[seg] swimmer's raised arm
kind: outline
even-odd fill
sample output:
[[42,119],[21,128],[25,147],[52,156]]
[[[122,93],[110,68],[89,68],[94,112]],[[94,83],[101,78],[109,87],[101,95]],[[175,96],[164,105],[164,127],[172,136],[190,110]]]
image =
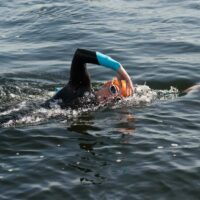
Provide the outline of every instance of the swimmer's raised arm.
[[89,75],[87,71],[86,64],[89,63],[100,65],[107,68],[114,70],[117,74],[118,81],[125,80],[126,84],[127,92],[128,96],[132,95],[134,90],[132,82],[130,77],[123,67],[120,63],[109,56],[106,55],[99,52],[92,51],[83,49],[77,49],[74,55],[72,62],[70,76],[70,83],[73,85],[77,86],[81,84],[82,85],[89,86],[90,84],[90,80]]
[[125,80],[127,85],[127,91],[128,89],[127,93],[130,95],[132,95],[134,90],[133,84],[130,77],[124,68],[119,62],[108,56],[98,52],[96,52],[97,57],[99,64],[105,67],[112,69],[112,70],[116,71],[118,80],[121,81],[121,80]]
[[[70,106],[78,106],[80,97],[83,97],[86,92],[92,93],[95,99],[94,102],[107,102],[115,100],[123,99],[125,97],[130,97],[133,93],[133,85],[131,80],[128,74],[120,63],[110,57],[99,52],[82,49],[77,49],[74,54],[71,65],[70,73],[70,77],[67,85],[57,92],[51,99],[47,100],[44,104],[45,107],[51,107],[51,103],[53,103],[59,99],[59,105],[64,108]],[[114,70],[116,73],[117,78],[109,81],[103,85],[100,89],[96,91],[92,90],[91,82],[89,74],[86,65],[88,63],[99,65]]]

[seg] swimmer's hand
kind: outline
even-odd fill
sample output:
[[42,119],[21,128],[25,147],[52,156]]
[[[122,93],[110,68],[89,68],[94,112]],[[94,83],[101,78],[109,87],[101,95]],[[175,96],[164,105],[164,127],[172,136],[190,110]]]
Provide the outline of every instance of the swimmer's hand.
[[117,77],[119,81],[124,80],[126,81],[127,87],[127,94],[131,94],[129,95],[132,96],[134,91],[134,87],[130,77],[122,65],[121,65],[117,71]]

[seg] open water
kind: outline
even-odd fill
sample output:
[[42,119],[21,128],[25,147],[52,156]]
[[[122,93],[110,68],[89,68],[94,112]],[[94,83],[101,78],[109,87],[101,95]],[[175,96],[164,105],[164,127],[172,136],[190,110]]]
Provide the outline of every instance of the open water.
[[[182,199],[191,200],[200,200],[200,195],[200,95],[198,90],[181,96],[181,91],[199,82],[200,66],[200,0],[53,0],[0,0],[0,132],[0,200],[71,200],[75,199],[152,200],[178,200]],[[137,88],[136,94],[127,100],[114,105],[75,110],[63,110],[56,108],[49,110],[41,108],[40,104],[53,95],[55,88],[65,85],[69,77],[70,64],[74,51],[79,47],[100,51],[111,56],[122,63],[130,75]],[[93,65],[87,65],[95,87],[107,80],[111,79],[115,74],[107,69]]]

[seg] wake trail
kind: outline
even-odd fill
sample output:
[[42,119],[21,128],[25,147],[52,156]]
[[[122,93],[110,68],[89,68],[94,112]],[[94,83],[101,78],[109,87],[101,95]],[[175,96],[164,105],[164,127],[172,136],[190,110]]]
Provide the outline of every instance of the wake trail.
[[51,120],[57,120],[62,122],[68,121],[77,117],[86,112],[92,112],[97,110],[103,107],[110,106],[114,108],[116,107],[120,108],[122,106],[132,107],[148,105],[158,101],[169,100],[174,99],[178,97],[179,93],[178,89],[172,87],[168,90],[152,90],[149,86],[145,85],[135,85],[135,92],[133,96],[126,99],[120,101],[113,105],[108,104],[93,105],[81,107],[77,109],[61,109],[59,105],[55,105],[50,109],[43,108],[41,105],[43,103],[54,95],[55,91],[50,90],[49,88],[56,88],[56,86],[50,86],[40,85],[39,89],[37,84],[33,83],[15,82],[6,83],[0,87],[0,127],[9,127],[40,124],[43,123],[47,123]]

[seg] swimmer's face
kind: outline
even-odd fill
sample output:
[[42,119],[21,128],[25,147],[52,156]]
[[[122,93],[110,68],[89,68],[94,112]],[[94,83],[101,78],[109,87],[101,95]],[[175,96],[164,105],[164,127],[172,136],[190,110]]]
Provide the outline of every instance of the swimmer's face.
[[111,82],[113,81],[110,81],[103,85],[103,87],[101,89],[95,92],[97,99],[100,102],[109,102],[117,99],[118,100],[122,98],[120,95],[120,92],[118,87]]

